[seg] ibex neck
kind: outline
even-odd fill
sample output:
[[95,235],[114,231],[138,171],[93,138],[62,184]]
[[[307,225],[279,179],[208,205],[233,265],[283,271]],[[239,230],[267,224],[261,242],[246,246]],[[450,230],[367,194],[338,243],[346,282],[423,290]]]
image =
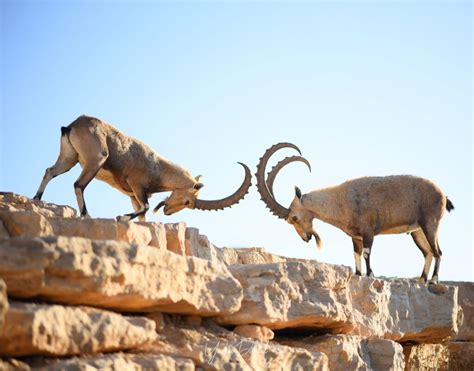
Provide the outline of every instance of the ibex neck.
[[163,158],[159,158],[159,164],[157,174],[157,180],[154,188],[156,188],[162,191],[172,191],[178,189],[190,188],[194,186],[195,180],[192,176],[187,170],[176,164],[170,161]]
[[313,191],[303,196],[303,206],[308,210],[312,212],[315,218],[340,228],[340,224],[343,219],[342,216],[341,202],[338,200],[337,193],[331,191],[331,189],[322,189]]

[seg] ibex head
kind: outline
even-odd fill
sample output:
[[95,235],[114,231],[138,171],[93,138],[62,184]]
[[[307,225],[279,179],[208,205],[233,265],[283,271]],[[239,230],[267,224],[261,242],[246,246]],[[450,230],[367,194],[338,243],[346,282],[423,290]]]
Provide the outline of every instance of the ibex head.
[[269,148],[262,157],[257,167],[257,187],[263,201],[273,214],[282,219],[285,219],[289,224],[293,225],[298,234],[305,242],[309,242],[314,235],[318,248],[322,247],[322,241],[316,231],[314,230],[312,222],[314,218],[313,213],[304,207],[304,197],[298,187],[295,187],[295,196],[289,208],[286,208],[277,202],[274,196],[273,189],[273,184],[276,176],[283,167],[291,162],[298,161],[305,163],[311,172],[310,163],[304,158],[300,156],[294,156],[288,157],[279,162],[268,174],[267,180],[265,177],[265,171],[268,160],[277,150],[287,147],[297,150],[301,156],[301,152],[296,145],[289,143],[279,143]]
[[200,181],[201,175],[194,178],[194,184],[187,188],[180,188],[174,189],[169,197],[158,204],[154,209],[155,214],[164,205],[164,215],[171,215],[185,208],[205,210],[221,210],[238,203],[248,192],[251,185],[251,173],[249,168],[244,164],[239,162],[239,164],[243,166],[245,171],[245,177],[240,187],[231,195],[225,198],[217,200],[202,200],[197,198],[200,190],[204,185]]

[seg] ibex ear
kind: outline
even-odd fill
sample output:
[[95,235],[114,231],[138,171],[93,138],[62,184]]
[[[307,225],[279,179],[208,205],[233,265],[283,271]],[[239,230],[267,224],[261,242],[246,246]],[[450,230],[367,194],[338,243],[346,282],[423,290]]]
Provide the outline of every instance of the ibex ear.
[[196,182],[199,182],[202,177],[202,175],[197,175],[195,178]]
[[204,184],[202,183],[197,183],[194,185],[194,189],[196,190],[200,190],[203,186],[204,188]]
[[297,198],[301,200],[302,194],[300,189],[296,186],[295,187],[295,194]]

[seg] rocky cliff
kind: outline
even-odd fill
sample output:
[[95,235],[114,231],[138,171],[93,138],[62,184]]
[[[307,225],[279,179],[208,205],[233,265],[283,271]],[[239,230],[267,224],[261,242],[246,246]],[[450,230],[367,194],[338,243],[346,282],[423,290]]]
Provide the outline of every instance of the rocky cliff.
[[168,370],[433,370],[474,370],[474,284],[470,282],[450,282],[426,286],[407,279],[388,280],[354,276],[351,268],[310,261],[275,256],[260,248],[236,249],[216,247],[195,228],[188,228],[184,223],[172,224],[120,222],[107,219],[78,219],[74,209],[33,200],[11,193],[0,193],[0,369],[11,370],[145,369]]

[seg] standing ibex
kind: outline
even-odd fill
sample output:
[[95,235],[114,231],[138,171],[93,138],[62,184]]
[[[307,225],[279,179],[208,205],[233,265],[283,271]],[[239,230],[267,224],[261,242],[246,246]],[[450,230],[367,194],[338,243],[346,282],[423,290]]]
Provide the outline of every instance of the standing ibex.
[[440,263],[442,253],[439,247],[437,235],[438,226],[446,207],[449,212],[455,207],[438,187],[429,180],[407,175],[380,177],[366,177],[347,181],[339,185],[313,191],[303,195],[297,186],[295,198],[288,209],[277,203],[273,193],[273,181],[283,166],[294,161],[301,161],[309,165],[308,161],[300,156],[293,156],[280,161],[269,173],[265,181],[265,169],[270,156],[281,148],[290,147],[301,153],[296,145],[289,143],[279,143],[268,149],[260,160],[257,169],[257,187],[262,199],[273,214],[293,225],[300,237],[308,243],[313,235],[319,248],[321,239],[314,229],[312,223],[314,218],[318,219],[338,227],[352,238],[355,258],[356,274],[361,276],[361,256],[363,252],[368,276],[373,276],[370,264],[370,255],[374,236],[384,234],[410,233],[415,243],[424,255],[425,261],[423,271],[419,281],[425,284],[434,255],[435,265],[431,282],[437,282]]
[[203,186],[199,181],[200,175],[194,178],[188,171],[155,153],[150,147],[138,140],[124,134],[112,126],[94,117],[80,116],[67,127],[62,127],[60,154],[55,164],[46,170],[44,177],[34,198],[39,200],[42,196],[46,186],[51,179],[68,171],[79,162],[82,167],[82,171],[74,186],[81,217],[89,217],[83,196],[84,190],[91,180],[95,178],[102,180],[130,197],[135,212],[117,217],[117,220],[127,221],[137,217],[141,220],[145,220],[145,214],[149,208],[148,199],[153,193],[171,191],[170,197],[160,203],[154,210],[155,212],[164,205],[164,214],[170,215],[185,208],[207,210],[217,210],[232,206],[240,201],[248,192],[251,182],[251,174],[249,169],[245,164],[239,163],[245,168],[245,178],[242,184],[235,193],[224,199],[210,201],[197,199],[198,193]]

